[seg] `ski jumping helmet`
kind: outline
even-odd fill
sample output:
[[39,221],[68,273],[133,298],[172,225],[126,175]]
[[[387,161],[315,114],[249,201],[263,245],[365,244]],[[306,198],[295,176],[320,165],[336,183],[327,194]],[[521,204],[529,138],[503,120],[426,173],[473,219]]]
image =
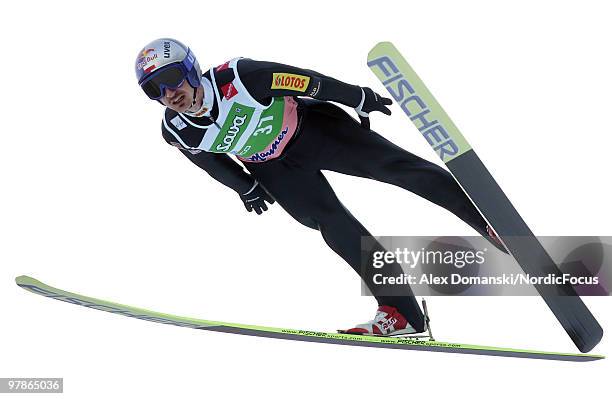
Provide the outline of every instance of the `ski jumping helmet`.
[[135,63],[135,69],[138,83],[149,98],[157,100],[164,96],[166,88],[174,89],[181,85],[186,79],[193,88],[199,87],[202,73],[198,62],[192,51],[186,46],[178,40],[167,38],[162,38],[153,41],[145,46],[139,53]]

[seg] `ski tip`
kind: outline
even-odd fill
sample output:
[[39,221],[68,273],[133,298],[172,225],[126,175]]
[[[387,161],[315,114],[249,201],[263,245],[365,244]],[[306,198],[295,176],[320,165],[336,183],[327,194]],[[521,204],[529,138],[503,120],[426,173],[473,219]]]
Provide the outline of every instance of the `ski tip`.
[[388,41],[380,41],[382,42],[378,42],[375,47],[382,46],[391,46],[393,45],[392,42]]
[[391,46],[393,46],[392,42],[388,41],[380,41],[382,42],[378,42],[374,47]]
[[389,47],[394,48],[394,45],[389,41],[380,41],[382,42],[378,42],[375,46],[374,45],[368,54],[368,59],[373,58],[372,56],[373,52],[377,51],[378,50],[384,49],[385,47]]
[[39,281],[29,276],[25,275],[20,275],[22,276],[17,276],[15,279],[16,284],[20,286],[28,284],[36,283],[40,283]]

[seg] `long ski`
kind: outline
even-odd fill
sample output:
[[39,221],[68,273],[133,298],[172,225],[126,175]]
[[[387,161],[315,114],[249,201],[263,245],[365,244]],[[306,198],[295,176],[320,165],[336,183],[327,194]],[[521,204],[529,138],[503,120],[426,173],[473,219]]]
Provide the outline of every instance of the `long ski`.
[[401,338],[395,338],[342,334],[257,326],[197,319],[156,312],[85,296],[54,288],[28,276],[21,276],[16,278],[16,283],[24,289],[39,295],[82,306],[138,319],[182,327],[244,335],[290,340],[356,346],[425,351],[523,358],[582,362],[603,359],[601,355],[560,353],[471,345]]
[[[524,271],[532,276],[545,276],[551,273],[559,275],[560,271],[552,259],[534,235],[461,133],[415,72],[391,42],[383,42],[376,45],[368,55],[368,65],[378,78],[442,160],[484,217],[502,239],[509,251]],[[556,286],[537,285],[536,288],[553,313],[581,352],[587,352],[594,348],[601,339],[603,331],[600,325],[570,285]]]

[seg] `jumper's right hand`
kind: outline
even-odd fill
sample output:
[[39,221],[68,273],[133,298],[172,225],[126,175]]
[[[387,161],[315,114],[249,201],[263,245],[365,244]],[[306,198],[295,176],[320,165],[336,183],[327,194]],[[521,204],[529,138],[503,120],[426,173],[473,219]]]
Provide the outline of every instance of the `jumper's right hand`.
[[248,212],[254,211],[259,215],[268,210],[266,203],[272,204],[276,201],[268,193],[259,183],[260,182],[255,181],[254,186],[246,193],[239,195],[244,204]]

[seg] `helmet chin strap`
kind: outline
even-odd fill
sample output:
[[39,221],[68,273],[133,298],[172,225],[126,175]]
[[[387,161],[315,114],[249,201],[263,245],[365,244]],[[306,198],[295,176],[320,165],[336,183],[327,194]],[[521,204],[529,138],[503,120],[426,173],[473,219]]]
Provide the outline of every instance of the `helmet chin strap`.
[[190,108],[195,106],[197,101],[197,88],[194,88],[193,94],[193,98],[192,103]]
[[200,117],[205,116],[211,109],[213,104],[212,103],[214,96],[214,94],[211,83],[205,78],[203,76],[201,86],[203,91],[202,100],[202,105],[195,112],[190,110],[197,105],[197,88],[194,89],[192,103],[189,110],[184,113],[191,116]]

